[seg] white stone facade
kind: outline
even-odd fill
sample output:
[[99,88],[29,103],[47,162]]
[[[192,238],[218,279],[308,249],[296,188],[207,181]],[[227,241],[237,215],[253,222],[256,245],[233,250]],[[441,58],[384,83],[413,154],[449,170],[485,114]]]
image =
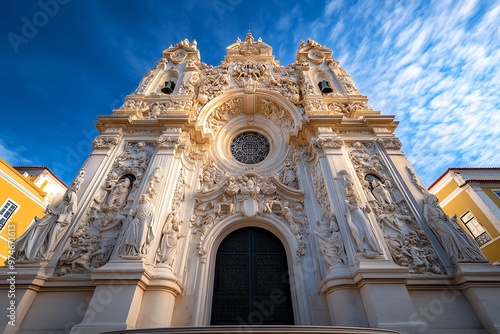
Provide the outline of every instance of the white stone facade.
[[[146,74],[135,91],[113,115],[100,116],[96,125],[101,134],[93,142],[94,149],[71,186],[64,204],[21,237],[14,264],[16,273],[15,328],[5,316],[0,322],[8,333],[51,332],[92,333],[123,329],[210,325],[214,290],[214,276],[218,247],[231,232],[250,225],[270,231],[281,241],[286,253],[295,326],[341,326],[378,328],[413,333],[500,333],[500,270],[490,265],[466,235],[460,233],[427,192],[403,154],[399,140],[392,134],[398,123],[370,107],[367,98],[358,92],[355,83],[331,56],[333,51],[311,40],[301,42],[295,64],[281,66],[274,58],[271,47],[248,34],[245,40],[230,45],[220,66],[202,64],[196,43],[185,40],[165,50],[157,65]],[[249,132],[266,143],[247,142],[260,153],[261,162],[242,163],[233,138]],[[0,299],[8,304],[8,284]],[[9,266],[0,272],[9,278]]]

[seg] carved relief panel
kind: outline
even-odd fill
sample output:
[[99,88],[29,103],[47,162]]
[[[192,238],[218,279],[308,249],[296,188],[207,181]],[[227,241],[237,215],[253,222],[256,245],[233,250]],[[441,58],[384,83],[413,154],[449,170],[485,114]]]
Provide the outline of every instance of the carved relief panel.
[[350,158],[369,204],[367,211],[372,211],[391,253],[394,262],[400,266],[409,268],[410,272],[416,274],[442,274],[444,270],[432,245],[409,208],[401,190],[397,187],[382,158],[381,153],[372,142],[354,142],[347,145]]
[[[152,206],[150,202],[156,194],[156,187],[162,176],[162,170],[158,168],[152,171],[139,201],[136,203],[145,173],[149,165],[156,143],[139,142],[126,142],[123,151],[115,160],[106,178],[100,188],[96,191],[89,208],[83,220],[75,229],[70,237],[69,244],[59,260],[56,275],[74,275],[89,274],[91,270],[107,263],[114,249],[118,238],[125,234],[131,224],[149,224],[144,220],[151,220]],[[145,255],[145,247],[138,252],[130,250],[130,256],[136,256],[140,253]]]

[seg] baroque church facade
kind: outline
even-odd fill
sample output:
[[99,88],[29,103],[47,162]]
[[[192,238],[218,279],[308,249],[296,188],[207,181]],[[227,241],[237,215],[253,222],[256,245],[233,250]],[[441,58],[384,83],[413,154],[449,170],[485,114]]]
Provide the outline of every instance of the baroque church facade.
[[[166,49],[155,67],[146,74],[133,94],[112,115],[100,116],[96,124],[100,133],[92,144],[94,148],[57,208],[48,208],[45,216],[34,222],[16,242],[12,255],[1,270],[3,290],[0,298],[10,309],[0,323],[7,333],[91,333],[140,328],[162,328],[171,332],[225,325],[225,332],[240,330],[265,331],[275,324],[273,331],[335,332],[356,332],[347,327],[360,327],[357,332],[458,333],[500,333],[500,270],[489,264],[473,240],[439,207],[436,196],[429,194],[402,152],[401,143],[393,133],[398,123],[393,118],[370,108],[367,97],[359,93],[353,80],[332,56],[332,50],[310,39],[300,44],[295,63],[283,67],[275,60],[270,46],[248,33],[244,41],[238,40],[227,48],[227,55],[218,67],[202,63],[196,43],[185,40]],[[14,276],[15,300],[8,292]]]

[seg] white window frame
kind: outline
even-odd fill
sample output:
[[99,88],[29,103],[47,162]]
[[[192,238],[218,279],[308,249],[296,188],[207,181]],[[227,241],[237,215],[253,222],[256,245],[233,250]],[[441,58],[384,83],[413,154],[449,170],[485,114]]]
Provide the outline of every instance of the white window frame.
[[[467,210],[462,216],[461,214],[460,220],[470,233],[477,244],[481,247],[488,243],[488,242],[492,240],[488,232],[484,227],[477,219],[474,215],[471,210]],[[482,239],[487,239],[485,241]]]
[[[15,214],[20,207],[20,205],[8,197],[0,209],[0,232],[4,229],[7,224],[7,223],[11,217]],[[15,210],[8,212],[6,212],[7,208],[5,207],[10,204],[11,206],[15,206]]]
[[500,189],[492,189],[492,191],[500,200]]

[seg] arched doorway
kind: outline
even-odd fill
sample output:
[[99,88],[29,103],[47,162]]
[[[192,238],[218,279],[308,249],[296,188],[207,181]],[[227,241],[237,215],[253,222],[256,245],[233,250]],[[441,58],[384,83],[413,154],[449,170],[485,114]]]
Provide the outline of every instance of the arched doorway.
[[264,229],[253,227],[246,227],[235,231],[228,235],[222,242],[217,252],[211,322],[212,325],[293,325],[294,321],[290,290],[286,252],[280,240],[272,233]]

